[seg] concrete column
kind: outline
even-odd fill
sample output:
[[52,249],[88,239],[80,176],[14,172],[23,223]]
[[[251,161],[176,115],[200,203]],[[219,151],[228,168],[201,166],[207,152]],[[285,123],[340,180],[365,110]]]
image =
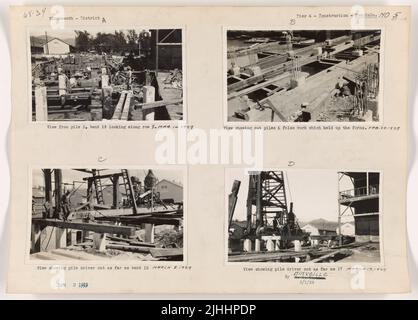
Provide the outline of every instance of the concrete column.
[[42,229],[40,237],[40,251],[42,252],[49,251],[56,248],[56,243],[55,228],[50,226],[46,226],[46,227]]
[[41,230],[39,226],[34,224],[32,224],[31,227],[31,253],[35,253],[40,251],[40,246]]
[[48,119],[47,98],[47,91],[45,86],[39,86],[35,88],[35,117],[36,121],[47,121]]
[[70,236],[71,240],[69,244],[70,245],[78,244],[77,243],[77,230],[70,229],[70,230],[67,231],[70,232],[71,238]]
[[[102,85],[102,105],[103,109],[102,113],[103,118],[107,119],[111,118],[114,111],[114,108],[112,102],[112,97],[113,89],[111,86],[103,87]],[[103,85],[103,80],[102,83]]]
[[261,250],[261,240],[259,239],[255,239],[255,252],[260,252]]
[[63,248],[67,247],[67,229],[57,228],[56,229],[55,235],[56,237],[56,248]]
[[267,251],[274,251],[275,247],[275,245],[272,239],[270,238],[268,239],[267,239],[266,243],[266,247]]
[[101,234],[102,233],[95,233],[94,232],[93,237],[94,248],[100,252],[102,252],[106,251],[106,243],[107,245],[106,235],[105,233]]
[[145,223],[145,233],[144,242],[154,243],[154,233],[155,229],[154,224]]
[[235,64],[236,65],[232,66],[231,71],[233,75],[238,76],[240,75],[240,68],[239,66]]
[[[143,89],[143,97],[144,103],[148,103],[155,102],[155,88],[152,86],[144,86]],[[154,120],[155,118],[155,113],[153,109],[147,109],[149,110],[144,110],[144,114],[145,120]]]
[[274,243],[275,241],[275,250],[278,251],[280,250],[280,240],[279,239],[275,239]]
[[252,252],[252,243],[250,239],[245,239],[244,242],[243,247],[244,245],[243,251],[248,252]]
[[294,240],[294,246],[295,252],[298,252],[302,250],[301,245],[301,244],[300,240]]
[[64,74],[60,74],[58,77],[58,81],[59,93],[60,96],[65,95],[67,91],[66,80],[66,76]]

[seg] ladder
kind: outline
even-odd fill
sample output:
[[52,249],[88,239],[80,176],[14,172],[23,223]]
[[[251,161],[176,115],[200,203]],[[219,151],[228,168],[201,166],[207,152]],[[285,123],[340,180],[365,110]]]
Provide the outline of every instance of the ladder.
[[138,210],[137,211],[137,206],[134,192],[131,180],[127,169],[121,169],[122,175],[123,183],[125,187],[126,195],[130,204],[132,205],[133,213],[133,214],[137,214]]
[[103,190],[100,177],[98,177],[99,173],[100,172],[96,169],[92,169],[92,173],[94,186],[96,195],[97,203],[100,204],[104,204]]

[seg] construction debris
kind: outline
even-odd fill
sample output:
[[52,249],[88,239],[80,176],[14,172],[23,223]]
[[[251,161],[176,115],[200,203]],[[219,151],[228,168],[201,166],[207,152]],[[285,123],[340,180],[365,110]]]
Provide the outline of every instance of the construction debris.
[[[93,260],[95,256],[122,259],[158,260],[183,260],[183,189],[181,185],[164,179],[160,180],[152,170],[145,172],[143,181],[126,169],[117,170],[95,169],[43,169],[39,172],[43,179],[42,184],[33,187],[31,250],[31,259],[64,259],[71,258]],[[56,249],[60,250],[58,255]]]
[[[258,37],[244,40],[252,34],[262,34],[262,31],[228,31],[227,41],[234,45],[228,46],[227,61],[228,68],[227,75],[228,121],[270,122],[365,121],[379,121],[378,98],[379,92],[380,30],[355,31],[347,30],[300,30],[298,31],[265,31],[266,37]],[[235,47],[238,40],[243,44],[240,48]],[[252,43],[251,47],[244,44]]]
[[[58,30],[52,35],[31,35],[32,77],[32,112],[34,121],[95,121],[110,120],[114,121],[173,120],[181,120],[183,116],[182,40],[182,29],[167,29],[161,30],[153,29],[148,31],[124,30],[113,33],[98,33],[93,35],[85,31],[74,30],[74,38],[63,40]],[[164,51],[158,50],[164,46]]]
[[[345,187],[349,183],[353,183],[354,189],[340,191],[338,201],[333,199],[338,206],[338,222],[330,221],[320,218],[305,222],[300,221],[294,212],[294,207],[290,190],[289,179],[285,171],[259,171],[246,174],[248,178],[248,192],[246,202],[246,220],[239,219],[236,215],[235,210],[239,201],[240,187],[242,181],[234,179],[229,197],[228,218],[228,262],[257,262],[330,263],[338,261],[351,261],[355,262],[368,261],[380,261],[378,204],[379,194],[379,174],[371,172],[348,172],[338,173],[339,180]],[[324,203],[325,199],[319,199],[317,194],[311,198],[303,192],[302,185],[298,185],[298,200],[303,199],[306,203],[311,203],[312,211],[316,213],[315,204],[316,200]],[[305,180],[303,184],[313,183]]]

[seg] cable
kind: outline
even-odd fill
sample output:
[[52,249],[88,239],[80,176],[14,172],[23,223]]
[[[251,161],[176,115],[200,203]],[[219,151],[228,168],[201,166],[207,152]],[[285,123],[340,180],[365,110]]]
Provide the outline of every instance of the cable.
[[290,186],[288,179],[287,172],[283,172],[283,173],[285,177],[287,186],[288,186],[288,190],[289,194],[290,202],[293,202],[292,197]]

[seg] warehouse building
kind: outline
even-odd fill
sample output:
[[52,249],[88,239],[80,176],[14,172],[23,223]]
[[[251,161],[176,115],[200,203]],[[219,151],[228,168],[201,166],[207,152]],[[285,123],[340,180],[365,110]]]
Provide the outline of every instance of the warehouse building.
[[154,190],[158,193],[161,200],[167,202],[172,202],[176,203],[184,201],[183,200],[183,187],[180,185],[174,182],[164,179],[158,182]]

